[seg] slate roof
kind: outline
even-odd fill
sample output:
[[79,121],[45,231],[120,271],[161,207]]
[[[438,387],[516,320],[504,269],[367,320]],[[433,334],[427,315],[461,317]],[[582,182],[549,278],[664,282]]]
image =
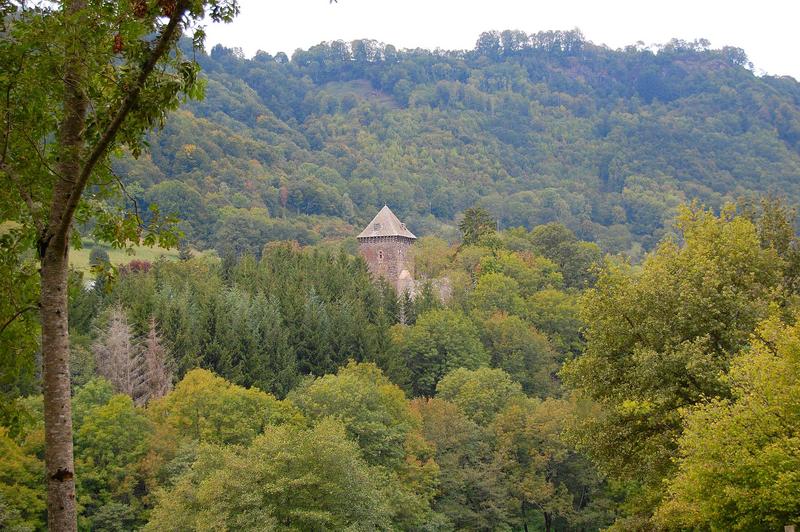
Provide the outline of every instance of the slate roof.
[[363,238],[389,236],[399,236],[411,239],[416,239],[415,235],[409,231],[406,227],[386,205],[384,206],[362,232],[356,238]]

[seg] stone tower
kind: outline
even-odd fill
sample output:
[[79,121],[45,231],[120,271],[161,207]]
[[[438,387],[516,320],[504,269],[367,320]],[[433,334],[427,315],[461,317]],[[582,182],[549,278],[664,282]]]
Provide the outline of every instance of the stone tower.
[[386,205],[385,205],[363,231],[358,235],[359,251],[364,258],[373,277],[381,277],[385,279],[396,289],[399,294],[406,291],[413,292],[413,278],[411,273],[413,268],[409,254],[410,247],[416,238]]

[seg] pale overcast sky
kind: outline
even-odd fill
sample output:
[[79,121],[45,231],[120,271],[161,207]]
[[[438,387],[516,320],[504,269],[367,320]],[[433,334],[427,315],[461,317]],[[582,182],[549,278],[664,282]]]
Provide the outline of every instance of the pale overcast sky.
[[674,37],[688,40],[708,38],[714,47],[729,45],[744,48],[759,74],[791,75],[800,81],[800,2],[796,0],[679,0],[652,2],[643,0],[431,0],[341,0],[331,5],[328,0],[240,0],[241,14],[231,25],[208,25],[208,47],[218,43],[231,47],[238,46],[249,56],[261,49],[273,54],[281,50],[290,55],[297,48],[307,48],[322,41],[370,38],[402,48],[428,48],[461,49],[472,48],[479,34],[488,30],[518,29],[530,33],[547,30],[580,28],[588,40],[615,48],[642,41],[646,44],[663,43]]

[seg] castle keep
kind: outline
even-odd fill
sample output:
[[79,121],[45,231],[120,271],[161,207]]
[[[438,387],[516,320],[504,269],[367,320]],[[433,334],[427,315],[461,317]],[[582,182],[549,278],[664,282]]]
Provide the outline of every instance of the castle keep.
[[357,237],[359,244],[359,252],[364,258],[373,277],[386,279],[400,293],[413,291],[412,263],[409,254],[410,248],[416,238],[386,205],[385,205],[368,225]]

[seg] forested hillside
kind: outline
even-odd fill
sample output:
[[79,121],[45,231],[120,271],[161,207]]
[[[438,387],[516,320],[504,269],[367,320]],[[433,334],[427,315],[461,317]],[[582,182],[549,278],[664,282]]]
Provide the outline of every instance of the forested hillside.
[[533,226],[557,220],[609,252],[653,247],[680,203],[695,198],[712,207],[750,192],[776,190],[794,197],[800,190],[800,84],[791,78],[757,77],[748,68],[744,51],[735,48],[709,49],[707,43],[674,41],[655,50],[634,46],[616,51],[590,43],[577,31],[533,34],[508,31],[481,34],[473,51],[401,50],[372,41],[324,43],[291,55],[260,53],[248,60],[240,52],[218,46],[198,59],[208,80],[205,101],[189,103],[171,117],[161,132],[150,136],[151,150],[137,161],[125,156],[116,163],[116,171],[143,205],[158,202],[162,211],[179,214],[188,237],[198,247],[258,252],[266,239],[295,239],[302,243],[354,234],[385,201],[418,233],[452,236],[457,214],[476,203],[490,209],[502,227]]
[[[371,41],[333,42],[275,57],[216,47],[207,55],[178,40],[177,28],[202,19],[229,20],[238,12],[235,1],[68,3],[78,11],[19,6],[24,17],[3,19],[11,28],[0,42],[1,77],[0,108],[6,127],[0,169],[0,275],[0,530],[160,531],[239,530],[490,531],[775,530],[800,523],[800,228],[800,84],[791,78],[756,77],[739,49],[711,50],[704,41],[612,50],[587,42],[579,32],[484,33],[471,51],[401,50]],[[386,201],[419,237],[409,249],[415,284],[411,294],[376,276],[351,239]],[[120,260],[123,250],[178,245],[169,215],[176,215],[187,242],[166,258],[157,251]],[[196,94],[199,65],[206,83],[205,100],[178,102]],[[70,246],[89,248],[70,267]],[[153,27],[163,32],[151,50]]]

